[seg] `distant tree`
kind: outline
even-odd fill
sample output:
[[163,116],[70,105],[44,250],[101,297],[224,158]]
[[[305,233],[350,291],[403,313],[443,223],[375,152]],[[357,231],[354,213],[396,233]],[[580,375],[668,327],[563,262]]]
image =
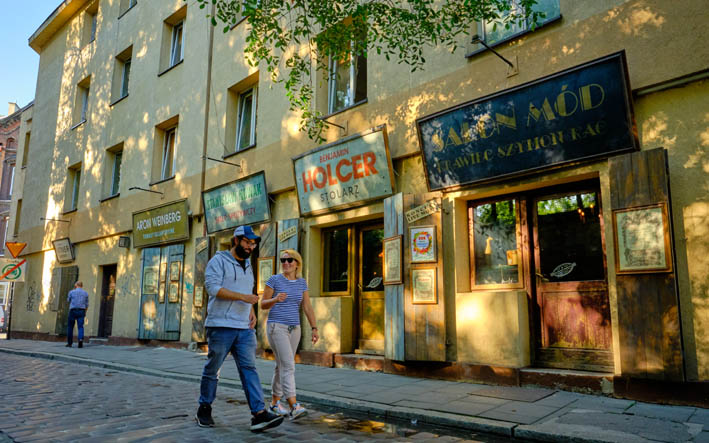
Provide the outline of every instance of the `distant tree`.
[[222,25],[225,33],[242,20],[249,24],[244,55],[252,66],[264,65],[274,82],[282,82],[292,110],[301,113],[301,130],[307,131],[309,138],[323,142],[322,132],[328,124],[321,119],[322,113],[314,109],[315,71],[328,72],[328,59],[338,60],[346,68],[353,58],[374,53],[410,66],[412,71],[423,69],[425,64],[424,48],[440,46],[455,52],[463,35],[473,32],[474,23],[484,20],[507,28],[526,19],[535,24],[544,15],[533,7],[538,0],[343,0],[196,0],[201,8],[215,7],[206,15],[214,26]]

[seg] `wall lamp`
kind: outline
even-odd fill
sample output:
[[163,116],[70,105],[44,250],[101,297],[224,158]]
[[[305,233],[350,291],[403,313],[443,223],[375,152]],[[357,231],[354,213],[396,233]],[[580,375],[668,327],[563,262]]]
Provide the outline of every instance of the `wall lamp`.
[[47,218],[41,217],[40,220],[42,221],[46,221],[63,222],[69,223],[72,221],[70,220],[65,220],[59,219]]
[[477,34],[476,34],[472,36],[472,40],[471,43],[474,44],[478,43],[483,45],[486,48],[492,52],[510,66],[510,68],[515,69],[515,67],[513,63],[508,60],[495,50],[491,47]]
[[162,192],[152,190],[133,186],[135,187],[129,187],[129,190],[139,190],[147,192],[159,194],[163,196],[164,196],[164,193]]
[[208,156],[204,156],[201,158],[213,161],[230,165],[235,166],[241,169],[242,169],[242,166],[239,164],[233,163],[226,161],[214,158]]

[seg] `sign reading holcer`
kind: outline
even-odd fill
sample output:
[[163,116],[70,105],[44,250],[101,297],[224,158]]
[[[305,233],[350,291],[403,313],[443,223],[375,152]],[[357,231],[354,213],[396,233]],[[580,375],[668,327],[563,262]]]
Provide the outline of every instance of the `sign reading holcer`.
[[136,248],[188,239],[189,237],[187,200],[182,200],[161,206],[133,213],[133,243]]
[[371,200],[391,195],[393,191],[393,181],[385,126],[384,125],[319,148],[294,158],[294,171],[301,215],[323,212],[329,209],[359,205]]
[[242,225],[247,225],[270,220],[270,212],[268,194],[266,189],[265,176],[262,171],[227,184],[206,191],[202,194],[208,234]]
[[637,145],[628,94],[625,57],[621,52],[549,77],[421,119],[417,122],[424,156],[430,190],[438,190],[581,159],[591,158],[634,149]]

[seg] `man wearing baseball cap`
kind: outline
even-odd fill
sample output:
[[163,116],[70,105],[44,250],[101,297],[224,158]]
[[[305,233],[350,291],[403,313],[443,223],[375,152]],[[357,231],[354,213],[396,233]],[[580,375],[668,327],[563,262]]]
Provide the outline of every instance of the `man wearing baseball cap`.
[[205,287],[209,297],[205,324],[208,343],[208,359],[204,367],[200,387],[199,407],[195,418],[199,426],[206,427],[215,426],[211,414],[211,405],[216,396],[218,373],[227,355],[231,353],[236,363],[244,392],[252,414],[250,431],[257,432],[280,425],[284,417],[272,413],[266,409],[261,385],[255,366],[256,337],[254,327],[256,320],[252,306],[260,299],[253,293],[254,275],[249,257],[260,239],[249,226],[240,226],[235,229],[230,251],[219,251],[208,263],[205,273]]

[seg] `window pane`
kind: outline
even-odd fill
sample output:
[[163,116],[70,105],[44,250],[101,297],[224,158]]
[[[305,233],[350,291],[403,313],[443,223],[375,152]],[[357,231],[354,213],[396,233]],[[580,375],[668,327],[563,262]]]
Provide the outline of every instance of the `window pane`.
[[519,283],[518,267],[520,262],[517,241],[517,231],[516,204],[515,200],[508,200],[474,206],[473,211],[473,222],[475,269],[475,285]]
[[165,179],[171,177],[174,173],[174,146],[175,130],[171,129],[165,133],[165,143],[163,152],[162,175],[161,179]]
[[72,194],[72,198],[71,209],[75,209],[77,208],[79,193],[80,182],[81,174],[81,170],[77,169],[74,173],[74,177]]
[[119,192],[120,176],[120,171],[122,160],[122,152],[115,153],[114,164],[112,182],[111,195],[115,195]]
[[128,94],[128,89],[130,72],[131,64],[131,59],[129,59],[124,62],[123,79],[122,85],[121,96],[124,97]]
[[[505,39],[522,31],[525,29],[524,23],[519,24],[514,21],[509,22],[505,24],[503,19],[513,13],[520,13],[523,11],[518,8],[517,4],[515,3],[511,5],[511,9],[502,15],[499,20],[484,23],[484,36],[486,43],[493,44]],[[507,24],[509,27],[505,28]]]
[[324,292],[339,292],[348,290],[348,261],[349,257],[348,242],[348,229],[334,230],[323,233],[324,239],[324,277],[323,288]]
[[329,112],[335,112],[346,108],[352,105],[353,101],[351,86],[351,73],[350,66],[344,66],[347,64],[343,61],[334,61],[331,63],[330,78],[330,92],[329,103],[330,105]]
[[362,291],[366,292],[371,291],[383,291],[383,247],[382,240],[384,236],[384,229],[375,229],[362,232]]
[[356,68],[355,95],[354,99],[354,103],[357,103],[367,98],[367,58],[363,56],[359,56],[357,59]]
[[565,281],[601,280],[605,279],[600,223],[598,211],[597,195],[595,192],[574,194],[557,198],[537,201],[537,222],[541,275],[550,282]]
[[543,12],[545,13],[545,17],[539,20],[539,24],[541,24],[559,17],[560,15],[560,9],[559,0],[537,0],[537,3],[534,5],[533,10]]
[[253,143],[252,138],[252,124],[253,102],[253,94],[251,90],[240,97],[240,107],[237,150],[243,149],[249,146]]
[[88,92],[89,92],[88,88],[81,88],[82,103],[81,116],[81,120],[84,121],[86,120],[87,109],[88,105]]
[[182,38],[183,28],[182,23],[174,26],[173,31],[173,35],[171,57],[171,65],[178,63],[182,57]]

